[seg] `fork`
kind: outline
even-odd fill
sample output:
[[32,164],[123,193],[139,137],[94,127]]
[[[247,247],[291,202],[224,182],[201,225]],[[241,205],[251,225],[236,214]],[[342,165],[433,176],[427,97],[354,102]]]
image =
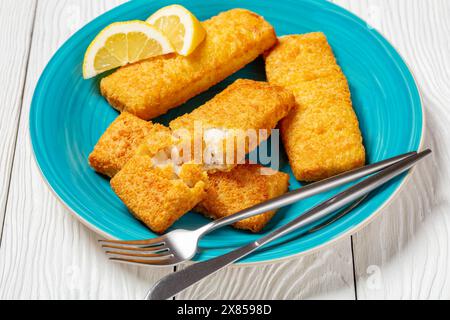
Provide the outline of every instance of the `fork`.
[[298,229],[309,225],[325,217],[329,214],[368,193],[409,169],[417,162],[430,154],[431,150],[428,149],[420,153],[409,157],[377,173],[362,181],[315,206],[290,222],[246,245],[230,252],[212,259],[191,265],[182,270],[168,275],[163,278],[150,289],[146,296],[146,300],[158,300],[167,299],[186,289],[192,285],[212,274],[252,253],[267,244]]
[[416,156],[416,152],[411,152],[405,154],[349,171],[321,181],[309,184],[298,189],[241,211],[237,213],[211,222],[195,230],[188,230],[178,229],[153,239],[128,241],[106,240],[99,240],[110,260],[117,262],[147,265],[162,266],[175,265],[191,259],[197,252],[199,240],[205,235],[219,228],[259,214],[286,206],[303,199],[345,184],[382,170],[399,162]]

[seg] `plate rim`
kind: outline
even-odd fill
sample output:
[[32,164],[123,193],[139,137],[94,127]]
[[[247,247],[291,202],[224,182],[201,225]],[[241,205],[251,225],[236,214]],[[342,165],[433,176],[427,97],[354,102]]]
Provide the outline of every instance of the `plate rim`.
[[[353,235],[371,223],[375,218],[379,216],[384,209],[393,202],[417,168],[413,167],[401,179],[400,183],[388,198],[383,201],[376,210],[375,210],[361,222],[332,238],[318,245],[300,252],[286,255],[286,256],[267,259],[259,261],[242,262],[238,261],[232,264],[231,267],[256,266],[282,262],[315,253],[324,248],[332,245],[346,237]],[[109,239],[119,239],[102,230],[74,211],[59,195],[50,184],[43,171],[40,164],[37,159],[35,149],[36,145],[33,141],[31,125],[29,126],[28,133],[29,140],[32,147],[32,151],[34,161],[38,168],[39,174],[51,192],[62,205],[74,217],[90,230],[103,237]],[[378,29],[372,27],[372,30],[391,46],[405,65],[412,78],[414,84],[417,90],[420,104],[422,127],[418,147],[418,151],[423,149],[426,131],[426,125],[427,121],[425,111],[423,105],[423,96],[414,72],[403,56],[387,37]],[[30,124],[32,115],[31,111],[34,104],[36,92],[47,69],[52,62],[56,54],[73,37],[71,36],[58,48],[47,63],[36,84],[33,94],[28,121]],[[337,4],[325,1],[330,5],[345,11],[349,15],[367,24],[367,22],[358,15]],[[130,2],[126,2],[111,9],[96,17],[78,30],[77,32],[83,29],[96,19],[130,3]],[[196,263],[198,261],[190,260],[183,263],[184,264]]]

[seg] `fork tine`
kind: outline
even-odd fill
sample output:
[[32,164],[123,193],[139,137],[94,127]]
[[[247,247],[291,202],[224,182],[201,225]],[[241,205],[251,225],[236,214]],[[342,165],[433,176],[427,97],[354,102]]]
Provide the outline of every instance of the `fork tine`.
[[131,264],[145,265],[148,266],[154,265],[159,266],[172,265],[177,263],[177,261],[174,257],[173,255],[168,255],[166,256],[162,256],[164,257],[158,259],[154,258],[153,259],[147,258],[133,259],[133,258],[111,257],[108,258],[109,260],[120,263]]
[[164,242],[149,246],[137,246],[139,247],[128,245],[117,245],[103,244],[102,247],[105,250],[116,249],[124,251],[139,251],[143,252],[148,251],[158,251],[167,248]]
[[136,251],[138,252],[132,251],[105,251],[105,254],[112,257],[112,256],[119,257],[119,256],[124,257],[150,257],[148,258],[155,257],[161,257],[169,255],[171,255],[170,250],[169,248],[165,248],[162,250],[146,251],[142,252]]
[[138,240],[125,241],[113,240],[98,240],[100,244],[114,245],[135,246],[142,246],[155,245],[164,242],[165,237],[163,235],[162,237],[152,238],[154,239]]

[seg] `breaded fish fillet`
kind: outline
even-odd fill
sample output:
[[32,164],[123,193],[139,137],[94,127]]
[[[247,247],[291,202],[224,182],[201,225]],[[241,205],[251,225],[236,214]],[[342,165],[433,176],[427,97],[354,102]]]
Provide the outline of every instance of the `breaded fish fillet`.
[[157,124],[153,124],[136,117],[130,113],[124,112],[115,119],[100,138],[89,157],[89,163],[94,170],[105,175],[112,177],[117,173],[134,154],[138,146],[143,142],[145,137],[154,135],[159,131],[164,131],[169,129]]
[[[226,172],[218,172],[209,175],[209,185],[205,199],[194,209],[202,213],[206,216],[215,219],[221,218],[238,212],[245,209],[283,194],[288,190],[289,182],[289,175],[266,168],[263,170],[272,171],[270,175],[261,175],[262,166],[249,164],[237,165],[233,170]],[[235,228],[249,230],[253,232],[260,232],[273,216],[276,211],[271,211],[238,222],[233,225]]]
[[265,137],[259,136],[258,130],[265,129],[270,136],[270,130],[276,127],[278,121],[285,117],[295,105],[295,98],[290,92],[278,86],[271,85],[266,82],[261,82],[243,79],[238,79],[215,97],[189,114],[186,114],[170,122],[169,126],[174,132],[183,130],[187,130],[194,137],[194,129],[200,123],[204,131],[203,136],[205,140],[208,139],[207,130],[214,130],[215,138],[210,138],[217,144],[221,140],[220,135],[223,136],[222,140],[226,140],[227,129],[237,129],[244,133],[250,130],[256,130],[257,139],[253,142],[249,139],[245,139],[245,133],[242,140],[238,133],[234,136],[236,141],[243,141],[247,153],[253,150]]
[[268,80],[271,84],[278,85],[290,90],[294,93],[298,105],[281,123],[281,134],[293,172],[298,180],[309,181],[319,180],[363,165],[365,161],[365,152],[357,118],[353,109],[348,84],[344,75],[336,60],[324,34],[319,32],[302,35],[292,35],[279,38],[279,44],[266,54],[266,71]]
[[189,211],[205,197],[205,190],[207,186],[207,175],[199,165],[185,163],[179,166],[164,155],[172,144],[170,135],[161,134],[156,140],[152,138],[151,145],[141,144],[136,153],[126,164],[111,180],[112,189],[134,215],[138,219],[145,223],[153,232],[162,233],[184,214]]
[[156,57],[127,66],[121,68],[101,81],[101,92],[113,107],[121,111],[127,111],[147,120],[165,113],[170,109],[176,107],[219,82],[240,69],[253,60],[276,43],[276,36],[273,27],[259,15],[244,9],[232,9],[203,22],[207,34],[205,39],[193,53],[187,57],[175,54]]
[[291,92],[275,85],[271,85],[267,82],[257,81],[246,79],[238,79],[236,81],[203,105],[197,108],[190,113],[179,117],[169,123],[171,130],[183,129],[194,130],[194,122],[199,120],[204,128],[221,128],[240,129],[244,130],[251,129],[265,129],[269,130],[274,128],[280,119],[286,116],[295,105],[295,99]]
[[[156,232],[163,232],[179,217],[188,211],[204,197],[197,209],[212,218],[219,218],[231,214],[265,200],[279,195],[287,191],[288,177],[285,173],[276,173],[272,175],[260,175],[261,165],[239,165],[232,172],[219,172],[209,174],[211,182],[209,192],[204,192],[207,180],[203,172],[197,166],[177,164],[171,157],[170,150],[176,143],[170,129],[160,125],[153,125],[130,114],[124,112],[111,125],[104,134],[92,154],[91,158],[95,159],[95,169],[102,173],[109,172],[111,176],[117,175],[110,181],[113,189],[128,207],[133,214]],[[235,227],[256,232],[262,229],[273,215],[273,211],[236,223]],[[146,137],[140,136],[143,130],[150,131]],[[160,215],[156,212],[161,206],[161,202],[163,209]],[[200,181],[205,182],[205,187],[201,187]],[[110,172],[113,163],[114,175]],[[126,163],[123,171],[116,175]],[[175,171],[179,172],[178,178]]]

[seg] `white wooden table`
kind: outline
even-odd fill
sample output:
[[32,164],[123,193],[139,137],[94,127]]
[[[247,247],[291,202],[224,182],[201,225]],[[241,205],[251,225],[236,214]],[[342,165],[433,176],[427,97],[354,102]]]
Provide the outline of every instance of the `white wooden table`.
[[[450,299],[450,45],[450,0],[336,0],[335,2],[360,16],[384,34],[401,53],[414,72],[423,95],[427,126],[425,146],[433,148],[434,156],[419,166],[395,200],[369,225],[357,233],[313,254],[263,266],[239,267],[233,266],[202,282],[177,297],[183,299],[300,299],[313,298],[336,299],[411,299]],[[99,237],[72,217],[49,191],[42,179],[34,162],[28,134],[28,121],[30,102],[39,76],[51,56],[65,40],[82,26],[103,12],[120,4],[124,0],[0,0],[0,278],[0,299],[140,299],[152,283],[169,273],[174,272],[174,268],[150,269],[115,264],[108,262],[96,242]]]

